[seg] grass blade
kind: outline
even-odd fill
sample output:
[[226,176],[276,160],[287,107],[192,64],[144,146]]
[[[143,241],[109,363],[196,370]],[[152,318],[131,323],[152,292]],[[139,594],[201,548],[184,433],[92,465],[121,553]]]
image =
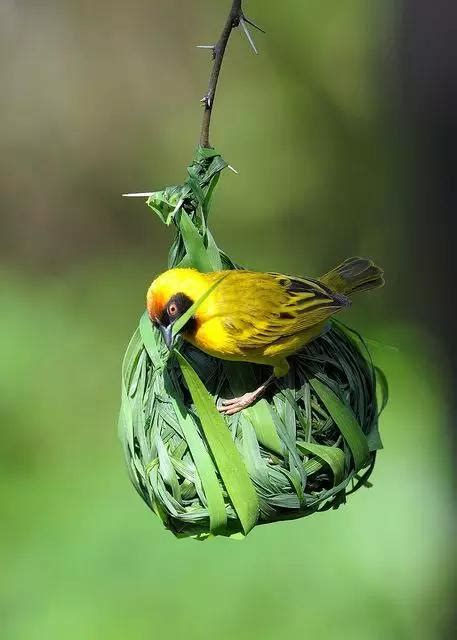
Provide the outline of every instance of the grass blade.
[[206,498],[210,521],[210,532],[215,533],[224,529],[227,523],[226,509],[221,487],[219,483],[211,456],[207,451],[192,419],[180,402],[172,398],[172,404],[173,404],[182,430],[195,464]]
[[315,377],[309,382],[327,409],[330,415],[340,430],[348,445],[354,458],[355,470],[358,471],[366,465],[369,457],[369,451],[366,437],[355,417],[353,411],[342,402],[335,393]]
[[340,448],[315,444],[316,443],[309,443],[297,442],[297,447],[304,452],[309,453],[319,458],[330,466],[334,475],[334,486],[339,484],[344,479],[345,461],[344,453]]
[[153,326],[146,310],[140,319],[139,328],[140,333],[143,344],[149,356],[155,367],[159,367],[161,363],[161,355],[155,338],[158,332]]
[[389,393],[389,387],[387,379],[382,369],[376,366],[375,367],[376,379],[380,392],[381,402],[380,406],[378,410],[378,418],[384,410],[387,405],[388,401]]
[[180,353],[176,351],[176,355],[199,416],[204,434],[228,494],[242,526],[244,533],[247,534],[255,525],[258,517],[259,507],[257,495],[242,458],[232,439],[231,434],[223,418],[218,411],[211,396],[192,367]]
[[207,251],[202,238],[198,230],[186,212],[182,209],[179,225],[183,241],[186,249],[186,253],[190,260],[192,266],[202,272],[209,272],[213,271],[213,267],[207,253]]

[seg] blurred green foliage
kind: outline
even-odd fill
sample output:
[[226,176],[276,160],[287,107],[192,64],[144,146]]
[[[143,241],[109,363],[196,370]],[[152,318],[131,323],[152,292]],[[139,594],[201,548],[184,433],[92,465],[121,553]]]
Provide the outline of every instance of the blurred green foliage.
[[3,77],[0,163],[1,251],[0,281],[2,354],[0,361],[0,499],[2,504],[0,602],[0,634],[5,640],[155,637],[274,638],[306,633],[320,639],[442,638],[451,601],[453,537],[450,459],[443,388],[447,372],[436,364],[442,347],[429,330],[407,315],[402,298],[403,285],[420,290],[408,268],[408,225],[401,208],[408,185],[388,105],[389,81],[386,71],[392,25],[388,3],[357,0],[246,2],[248,14],[265,27],[270,35],[257,37],[261,56],[255,57],[235,32],[224,67],[214,117],[213,142],[241,175],[224,174],[211,217],[216,240],[238,262],[256,268],[317,275],[351,254],[369,254],[386,268],[388,287],[360,300],[343,319],[382,343],[396,345],[399,351],[373,345],[373,355],[390,380],[391,398],[380,425],[385,446],[373,475],[374,489],[360,491],[342,509],[299,521],[260,527],[244,542],[175,540],[148,511],[129,484],[116,434],[121,355],[144,307],[144,293],[153,276],[164,268],[171,236],[141,202],[121,200],[120,192],[158,189],[181,180],[198,138],[199,100],[207,85],[208,58],[192,46],[212,41],[222,25],[227,3],[131,0],[23,3],[2,0],[0,11],[0,70]]

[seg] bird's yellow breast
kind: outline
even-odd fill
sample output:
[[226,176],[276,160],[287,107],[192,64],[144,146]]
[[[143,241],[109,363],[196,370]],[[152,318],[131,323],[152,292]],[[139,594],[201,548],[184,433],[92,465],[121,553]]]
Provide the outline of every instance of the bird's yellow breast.
[[236,339],[227,329],[222,318],[218,317],[214,317],[206,320],[199,320],[193,333],[184,332],[184,337],[196,347],[215,357],[230,359],[243,358],[243,353]]

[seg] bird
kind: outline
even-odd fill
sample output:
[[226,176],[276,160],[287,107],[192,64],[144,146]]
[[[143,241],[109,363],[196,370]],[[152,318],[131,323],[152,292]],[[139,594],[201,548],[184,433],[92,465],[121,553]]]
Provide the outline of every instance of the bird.
[[285,376],[289,370],[288,358],[328,330],[331,316],[351,306],[352,294],[380,287],[384,284],[384,272],[370,258],[352,257],[317,279],[291,276],[272,272],[261,272],[239,269],[204,273],[192,268],[172,268],[159,275],[148,288],[146,299],[147,312],[151,321],[160,331],[168,348],[172,349],[176,337],[173,333],[173,324],[212,288],[180,331],[182,338],[210,356],[224,360],[254,363],[274,367],[271,376],[256,389],[233,399],[224,400],[218,410],[227,415],[233,415],[255,403],[275,379]]

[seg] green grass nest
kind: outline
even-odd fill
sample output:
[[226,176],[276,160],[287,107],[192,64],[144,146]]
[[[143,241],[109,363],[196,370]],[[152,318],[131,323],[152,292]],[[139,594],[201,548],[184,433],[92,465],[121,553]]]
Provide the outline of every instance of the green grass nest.
[[[268,367],[219,361],[184,343],[169,355],[158,332],[144,314],[126,352],[123,365],[121,406],[119,429],[130,477],[138,493],[169,530],[179,537],[188,536],[204,539],[211,535],[244,536],[256,525],[297,518],[340,506],[349,494],[366,485],[373,469],[377,450],[382,447],[378,430],[378,417],[387,397],[387,386],[383,373],[374,367],[362,338],[336,321],[328,332],[308,345],[290,361],[290,373],[270,388],[265,397],[253,406],[232,417],[222,417],[215,407],[218,401],[257,387],[271,373]],[[210,200],[221,171],[227,165],[216,151],[199,149],[184,184],[155,194],[147,202],[164,222],[176,225],[177,235],[170,254],[169,266],[191,265],[204,270],[236,267],[228,257],[218,249],[207,227]],[[377,383],[382,397],[381,406],[377,402]]]

